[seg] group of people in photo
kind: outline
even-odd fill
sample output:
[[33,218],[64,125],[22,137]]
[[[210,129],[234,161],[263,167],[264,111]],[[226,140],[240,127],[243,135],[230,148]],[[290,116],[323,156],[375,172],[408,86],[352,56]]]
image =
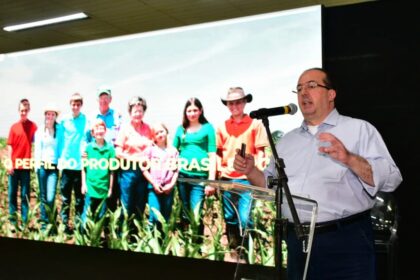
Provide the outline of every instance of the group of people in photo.
[[[101,86],[96,93],[100,110],[88,115],[82,112],[83,98],[79,93],[72,94],[69,99],[70,113],[62,115],[54,105],[47,105],[44,109],[44,122],[38,125],[27,118],[31,108],[29,99],[21,99],[18,105],[20,120],[11,127],[7,141],[9,159],[4,160],[9,176],[8,185],[10,222],[18,228],[17,209],[17,191],[20,185],[21,221],[27,223],[30,194],[30,171],[34,168],[39,188],[40,213],[39,218],[42,230],[46,230],[49,224],[58,220],[50,218],[53,210],[59,208],[61,220],[67,234],[71,234],[78,223],[82,230],[89,214],[96,213],[95,218],[100,220],[108,210],[115,211],[119,205],[125,211],[120,218],[130,217],[130,227],[134,228],[133,219],[142,220],[146,205],[149,204],[148,221],[151,230],[156,226],[160,230],[159,213],[167,222],[171,216],[176,188],[182,207],[179,223],[182,230],[187,229],[196,213],[201,213],[204,197],[216,194],[216,187],[186,180],[178,182],[178,178],[212,180],[219,179],[249,184],[244,176],[233,169],[234,150],[245,143],[247,152],[257,156],[256,161],[263,161],[268,143],[267,136],[261,121],[252,119],[244,112],[245,105],[252,100],[252,94],[246,94],[241,87],[231,87],[221,100],[232,115],[217,129],[207,121],[201,101],[197,98],[190,98],[186,101],[182,115],[182,123],[176,130],[173,137],[168,137],[169,132],[167,126],[160,122],[150,125],[143,120],[148,107],[145,98],[138,96],[132,97],[128,102],[129,121],[124,122],[120,112],[110,107],[112,99],[111,88]],[[250,225],[251,193],[222,191],[223,210],[230,247],[238,248],[245,227]],[[198,235],[204,235],[204,225],[200,219]],[[58,187],[61,205],[55,205]],[[74,218],[69,214],[74,204]]]
[[[205,197],[218,193],[214,185],[199,183],[203,180],[219,180],[266,188],[268,177],[279,178],[278,167],[267,152],[269,147],[268,135],[261,120],[251,118],[244,110],[253,97],[240,87],[230,87],[220,100],[230,115],[216,128],[206,119],[202,102],[194,97],[187,99],[182,114],[182,122],[177,128],[172,139],[168,137],[169,132],[164,123],[148,124],[143,120],[148,107],[145,99],[137,95],[128,101],[129,120],[124,122],[121,113],[109,107],[113,97],[109,88],[100,88],[97,93],[100,110],[89,117],[82,113],[83,97],[78,93],[71,95],[69,101],[71,113],[58,118],[60,113],[55,107],[45,107],[44,122],[38,125],[28,119],[30,104],[29,99],[21,99],[18,105],[20,120],[11,126],[7,141],[8,157],[4,160],[8,175],[8,195],[10,222],[17,226],[17,194],[20,185],[22,222],[27,223],[29,207],[31,166],[35,168],[39,186],[40,218],[44,229],[51,221],[47,214],[55,207],[57,184],[61,200],[60,214],[67,233],[71,233],[75,224],[80,221],[82,229],[89,212],[95,212],[99,218],[121,206],[125,214],[120,218],[131,217],[141,221],[147,204],[150,210],[147,217],[150,229],[159,228],[159,213],[167,221],[171,215],[174,202],[174,193],[178,193],[182,211],[178,218],[180,228],[189,228],[195,213],[201,213]],[[402,177],[380,134],[373,125],[366,121],[341,115],[335,107],[336,90],[330,75],[324,68],[309,68],[299,76],[295,91],[299,107],[304,119],[301,125],[285,134],[275,146],[278,155],[284,160],[286,179],[291,193],[317,201],[318,212],[309,267],[307,271],[307,279],[375,279],[375,252],[370,210],[375,205],[375,197],[379,191],[393,192],[402,181]],[[220,190],[227,238],[231,249],[238,248],[246,227],[252,227],[255,222],[249,215],[252,208],[252,195],[250,191],[237,192]],[[288,279],[302,279],[306,257],[301,240],[294,230],[295,226],[286,205],[281,213],[288,219],[286,236],[288,259]],[[199,236],[204,234],[203,220],[199,219]],[[71,222],[70,207],[73,203],[75,216]],[[305,227],[311,221],[304,217],[301,221]],[[32,146],[35,142],[32,160]]]

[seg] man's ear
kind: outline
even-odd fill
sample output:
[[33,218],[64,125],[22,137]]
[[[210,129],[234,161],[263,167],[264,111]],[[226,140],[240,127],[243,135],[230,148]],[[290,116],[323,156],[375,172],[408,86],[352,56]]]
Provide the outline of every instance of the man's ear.
[[329,101],[334,101],[336,96],[336,91],[333,89],[329,89],[328,92]]

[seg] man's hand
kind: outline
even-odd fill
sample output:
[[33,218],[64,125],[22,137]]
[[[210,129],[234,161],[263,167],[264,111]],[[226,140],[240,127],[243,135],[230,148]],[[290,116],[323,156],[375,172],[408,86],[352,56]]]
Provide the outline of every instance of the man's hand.
[[253,156],[249,154],[245,154],[245,158],[240,155],[240,150],[236,148],[236,153],[233,165],[234,169],[238,172],[247,175],[249,175],[251,172],[255,167],[255,161]]
[[335,160],[336,160],[343,163],[343,164],[348,165],[348,162],[350,157],[350,153],[346,148],[342,142],[332,134],[330,133],[320,133],[318,137],[318,140],[322,142],[328,142],[331,144],[328,146],[323,146],[319,147],[319,151],[326,154]]
[[318,139],[324,142],[330,142],[330,146],[326,147],[319,147],[319,151],[328,155],[333,159],[338,161],[349,167],[359,178],[370,186],[374,186],[373,173],[372,167],[368,161],[364,158],[360,156],[353,153],[349,152],[342,142],[331,133],[320,133]]

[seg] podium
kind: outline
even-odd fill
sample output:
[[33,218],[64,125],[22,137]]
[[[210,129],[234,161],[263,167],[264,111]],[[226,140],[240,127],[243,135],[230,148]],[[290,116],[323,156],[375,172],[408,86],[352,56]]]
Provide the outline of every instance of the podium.
[[[274,269],[279,265],[287,267],[286,261],[281,264],[275,262],[275,254],[284,254],[284,261],[286,258],[286,244],[283,242],[282,248],[275,248],[274,235],[274,223],[276,218],[275,203],[275,190],[229,181],[219,180],[207,180],[184,178],[177,179],[182,182],[188,182],[205,186],[209,185],[218,189],[222,197],[225,191],[240,195],[246,193],[250,193],[251,197],[251,202],[249,212],[249,219],[253,219],[253,228],[249,228],[245,225],[240,225],[242,240],[238,255],[235,261],[237,263],[235,273],[233,279],[238,280],[253,279],[258,280],[285,279],[285,273],[279,273],[280,269]],[[313,239],[318,209],[317,202],[308,198],[292,195],[293,202],[299,217],[301,221],[305,221],[303,227],[304,235],[302,239],[302,249],[306,254],[305,272],[301,279],[305,279],[310,260],[311,247]],[[290,217],[289,206],[286,200],[282,205],[285,217]],[[259,247],[259,252],[257,255],[255,248]],[[235,209],[238,216],[238,211],[234,204]]]

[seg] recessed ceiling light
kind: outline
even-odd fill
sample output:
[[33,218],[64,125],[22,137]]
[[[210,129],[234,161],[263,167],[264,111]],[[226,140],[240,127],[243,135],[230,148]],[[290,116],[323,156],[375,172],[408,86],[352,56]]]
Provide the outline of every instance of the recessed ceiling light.
[[75,20],[87,18],[88,16],[84,13],[75,13],[77,14],[73,14],[59,17],[42,20],[38,21],[21,24],[8,26],[4,27],[3,30],[10,32],[36,27],[48,25],[62,22]]

